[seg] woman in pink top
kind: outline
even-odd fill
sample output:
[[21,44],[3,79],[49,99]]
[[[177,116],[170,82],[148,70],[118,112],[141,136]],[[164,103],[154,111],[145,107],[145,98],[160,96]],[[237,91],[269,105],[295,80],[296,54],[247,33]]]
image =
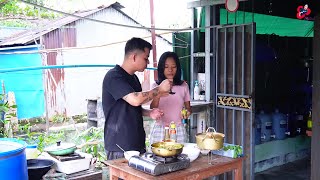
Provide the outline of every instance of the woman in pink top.
[[[154,125],[151,131],[150,138],[150,143],[153,143],[163,141],[164,137],[164,126],[169,126],[172,121],[176,123],[177,137],[177,143],[184,143],[187,141],[186,137],[186,130],[182,123],[182,119],[186,119],[190,116],[191,112],[190,101],[190,96],[188,84],[185,81],[181,80],[181,68],[180,64],[179,59],[176,53],[172,52],[166,52],[161,55],[159,60],[158,67],[158,81],[153,85],[155,86],[159,85],[163,80],[168,79],[173,83],[172,90],[175,94],[173,94],[162,96],[160,95],[156,98],[154,98],[150,105],[150,108],[158,108],[163,110],[164,114],[161,120],[157,121]],[[184,107],[187,111],[187,116],[182,117],[181,111]]]

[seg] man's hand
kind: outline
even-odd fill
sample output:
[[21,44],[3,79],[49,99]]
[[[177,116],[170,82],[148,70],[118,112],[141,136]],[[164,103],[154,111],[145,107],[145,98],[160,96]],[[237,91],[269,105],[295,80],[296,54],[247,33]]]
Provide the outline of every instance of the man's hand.
[[172,86],[172,82],[170,82],[167,78],[166,80],[162,81],[160,85],[158,86],[159,88],[159,92],[162,94],[168,93],[170,90]]
[[153,108],[155,109],[150,110],[150,114],[149,115],[152,119],[156,120],[160,120],[163,115],[164,115],[163,111],[157,108]]

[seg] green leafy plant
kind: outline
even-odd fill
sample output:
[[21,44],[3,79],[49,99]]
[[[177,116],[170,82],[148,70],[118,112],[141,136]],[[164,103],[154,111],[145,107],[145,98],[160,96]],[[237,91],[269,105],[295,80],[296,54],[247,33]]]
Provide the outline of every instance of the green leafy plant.
[[236,158],[242,155],[243,151],[241,146],[237,145],[226,145],[228,146],[224,146],[223,149],[224,151],[233,150],[234,150],[233,158]]
[[5,98],[5,94],[0,94],[0,136],[4,137],[8,137],[12,136],[12,129],[15,128],[16,125],[12,124],[10,120],[12,117],[16,117],[16,114],[14,113],[9,113],[10,110],[18,107],[15,105],[10,105],[8,101]]
[[52,122],[57,123],[62,123],[67,121],[71,118],[66,117],[66,116],[61,114],[57,114],[52,117]]
[[[75,139],[76,144],[86,144],[85,146],[81,148],[81,151],[92,155],[97,161],[96,160],[96,165],[97,167],[101,167],[102,165],[102,161],[106,160],[106,156],[104,148],[103,137],[104,137],[103,128],[100,128],[92,127],[78,134]],[[90,143],[95,142],[92,144]]]
[[81,114],[83,115],[76,115],[72,117],[75,122],[78,123],[83,123],[87,122],[87,115],[85,114]]

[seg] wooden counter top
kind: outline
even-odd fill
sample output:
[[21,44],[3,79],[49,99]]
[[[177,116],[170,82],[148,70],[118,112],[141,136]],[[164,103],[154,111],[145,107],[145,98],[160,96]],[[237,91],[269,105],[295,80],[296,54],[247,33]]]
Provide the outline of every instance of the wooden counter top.
[[188,179],[192,180],[199,179],[203,179],[217,175],[234,170],[235,174],[234,173],[235,180],[242,180],[242,166],[243,158],[234,159],[217,155],[212,155],[212,160],[213,158],[212,164],[208,164],[208,157],[200,155],[196,160],[192,162],[189,168],[169,173],[163,175],[155,176],[150,175],[132,168],[128,166],[128,163],[126,159],[117,159],[104,162],[110,166],[110,179],[117,180],[118,177],[126,180],[141,179],[160,179],[164,180],[173,179]]

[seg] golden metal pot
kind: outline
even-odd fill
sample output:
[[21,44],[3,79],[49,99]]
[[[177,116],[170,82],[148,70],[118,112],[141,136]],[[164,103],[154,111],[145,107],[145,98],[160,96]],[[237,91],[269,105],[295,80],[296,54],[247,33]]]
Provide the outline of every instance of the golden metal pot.
[[172,142],[157,142],[152,144],[151,147],[152,152],[157,155],[163,157],[168,157],[178,155],[182,153],[183,148],[183,144]]
[[[200,149],[213,150],[217,150],[222,148],[223,146],[224,139],[225,135],[221,133],[216,132],[214,128],[213,127],[209,127],[206,132],[207,133],[200,133],[196,134],[196,141],[197,145]],[[208,132],[210,128],[214,130],[214,132]]]

